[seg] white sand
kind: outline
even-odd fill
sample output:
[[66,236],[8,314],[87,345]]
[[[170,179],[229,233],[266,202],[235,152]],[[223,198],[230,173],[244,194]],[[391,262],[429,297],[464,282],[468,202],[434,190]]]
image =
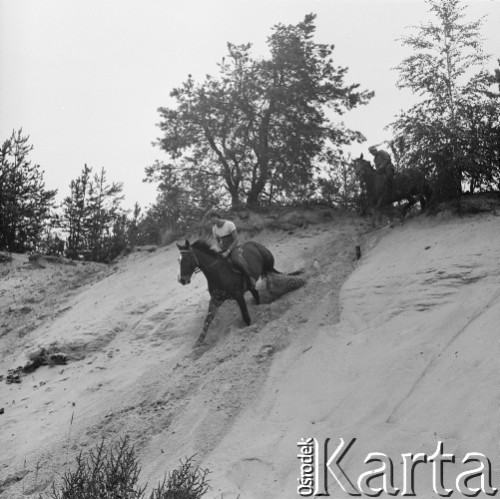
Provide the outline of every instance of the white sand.
[[[296,443],[301,437],[332,438],[331,450],[340,439],[358,438],[342,464],[352,478],[375,466],[362,463],[368,452],[384,452],[394,460],[396,486],[402,487],[401,453],[425,452],[431,456],[440,440],[459,461],[445,468],[445,486],[454,488],[454,478],[468,467],[460,462],[466,452],[483,452],[495,466],[494,484],[500,486],[498,444],[498,343],[500,312],[500,222],[493,214],[452,220],[421,219],[362,238],[365,222],[341,218],[289,234],[285,232],[265,233],[256,238],[273,250],[277,267],[288,272],[304,266],[310,274],[308,284],[270,304],[255,305],[248,299],[253,326],[244,327],[235,303],[222,306],[207,336],[208,348],[196,354],[192,347],[200,331],[208,303],[205,279],[199,274],[188,287],[176,283],[178,268],[176,246],[150,253],[134,253],[114,267],[100,270],[110,275],[78,289],[48,287],[39,304],[52,303],[52,312],[21,339],[17,328],[4,335],[0,374],[26,361],[26,354],[40,345],[74,345],[73,353],[86,356],[65,366],[41,367],[17,385],[0,384],[0,459],[0,498],[15,498],[41,491],[71,463],[77,453],[105,438],[128,434],[136,445],[143,466],[142,478],[153,485],[182,458],[196,454],[201,465],[212,470],[210,498],[294,498],[299,474]],[[34,278],[47,282],[50,272],[66,273],[68,269],[53,265],[45,269],[13,270],[0,281],[3,328],[16,317],[7,307],[21,308],[37,285]],[[419,469],[416,480],[417,497],[432,497],[430,463]],[[348,497],[331,479],[329,491],[332,497]],[[354,246],[362,241],[363,258],[355,262]],[[39,312],[34,304],[23,322]]]

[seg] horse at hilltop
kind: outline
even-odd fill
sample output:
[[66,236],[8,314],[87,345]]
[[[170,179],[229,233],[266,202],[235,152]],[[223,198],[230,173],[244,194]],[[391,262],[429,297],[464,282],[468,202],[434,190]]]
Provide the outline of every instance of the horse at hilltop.
[[[184,245],[176,244],[180,252],[180,273],[177,281],[184,285],[189,284],[194,273],[200,271],[204,274],[207,280],[210,299],[208,312],[204,323],[202,332],[197,340],[196,345],[202,344],[216,312],[225,300],[233,299],[238,303],[243,319],[248,326],[251,322],[244,296],[245,292],[250,290],[256,303],[260,303],[259,292],[255,289],[248,289],[247,280],[240,271],[234,268],[226,258],[212,248],[208,241],[201,239],[191,243],[187,239]],[[242,244],[240,248],[247,263],[251,275],[256,280],[271,273],[281,274],[274,267],[274,256],[266,247],[257,242],[249,241]]]
[[398,171],[394,175],[390,184],[383,172],[378,172],[361,154],[360,158],[354,159],[354,170],[364,185],[370,206],[380,212],[383,206],[391,205],[395,202],[408,201],[403,210],[403,217],[407,213],[409,209],[419,201],[422,211],[426,207],[432,196],[432,191],[430,183],[425,177],[422,171],[416,168],[410,168]]

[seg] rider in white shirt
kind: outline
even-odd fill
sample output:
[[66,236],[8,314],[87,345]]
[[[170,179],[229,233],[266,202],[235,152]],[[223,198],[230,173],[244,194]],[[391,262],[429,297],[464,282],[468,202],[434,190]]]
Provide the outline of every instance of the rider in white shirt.
[[219,213],[214,210],[210,210],[206,215],[213,225],[212,230],[212,234],[218,244],[222,256],[229,259],[234,266],[241,270],[248,280],[249,288],[254,290],[256,282],[251,275],[246,260],[244,259],[242,249],[239,242],[237,230],[235,225],[232,221],[223,219]]

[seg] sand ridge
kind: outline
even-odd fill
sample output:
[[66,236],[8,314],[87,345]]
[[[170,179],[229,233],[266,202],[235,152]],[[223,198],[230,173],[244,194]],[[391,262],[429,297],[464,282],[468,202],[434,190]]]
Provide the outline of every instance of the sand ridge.
[[[41,367],[14,385],[0,384],[0,401],[6,412],[0,416],[0,498],[25,497],[43,490],[71,463],[77,453],[105,438],[129,435],[141,458],[143,480],[153,485],[182,458],[196,454],[200,464],[209,468],[212,488],[206,497],[243,498],[297,498],[298,463],[296,442],[300,437],[333,438],[357,437],[356,448],[344,464],[353,476],[367,469],[363,459],[367,452],[380,451],[397,456],[404,452],[433,451],[439,438],[450,452],[481,451],[498,464],[498,325],[500,302],[497,248],[500,242],[497,217],[489,214],[461,219],[420,218],[395,227],[371,232],[365,220],[343,215],[292,230],[265,230],[254,237],[272,250],[279,270],[306,269],[308,284],[274,301],[257,306],[248,298],[253,325],[244,327],[236,303],[224,303],[212,324],[204,350],[193,351],[208,305],[206,282],[199,274],[188,287],[177,284],[178,254],[175,246],[132,254],[114,266],[97,269],[94,277],[68,293],[62,292],[53,305],[55,312],[19,339],[14,335],[20,323],[5,336],[9,346],[2,356],[2,370],[20,364],[33,349],[55,344],[75,357],[65,366]],[[433,497],[427,477],[422,477],[420,497]],[[28,282],[9,290],[25,294]],[[355,245],[362,245],[362,260],[356,261]],[[332,487],[332,497],[343,497],[342,492]],[[16,310],[26,306],[18,294]]]

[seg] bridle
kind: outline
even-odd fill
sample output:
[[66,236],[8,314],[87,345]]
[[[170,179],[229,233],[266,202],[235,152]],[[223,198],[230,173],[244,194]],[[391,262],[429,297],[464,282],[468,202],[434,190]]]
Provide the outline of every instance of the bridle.
[[[193,272],[194,274],[198,273],[202,271],[202,267],[200,263],[198,258],[197,258],[195,253],[193,252],[191,248],[187,249],[180,250],[181,254],[184,253],[188,253],[193,257],[195,265],[195,268]],[[208,265],[204,265],[204,268],[207,269],[220,262],[216,260]]]
[[180,250],[181,254],[185,253],[189,253],[192,257],[194,259],[195,267],[193,273],[195,274],[200,272],[201,271],[201,267],[200,263],[198,259],[194,253],[191,249],[186,249],[188,250]]

